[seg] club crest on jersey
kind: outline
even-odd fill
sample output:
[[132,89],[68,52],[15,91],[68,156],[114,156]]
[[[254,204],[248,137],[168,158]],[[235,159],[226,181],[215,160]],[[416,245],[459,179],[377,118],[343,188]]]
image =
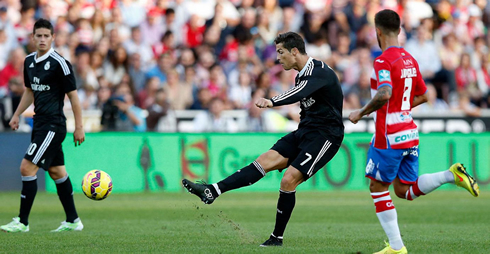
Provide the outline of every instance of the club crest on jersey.
[[49,70],[50,66],[50,61],[47,61],[44,67],[45,70]]
[[391,82],[390,71],[386,70],[381,70],[379,71],[378,72],[379,82],[387,81]]

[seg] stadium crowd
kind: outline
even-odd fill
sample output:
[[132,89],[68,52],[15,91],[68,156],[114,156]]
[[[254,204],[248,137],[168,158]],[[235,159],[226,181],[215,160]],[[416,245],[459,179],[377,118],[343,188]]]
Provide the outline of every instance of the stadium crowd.
[[196,131],[240,131],[236,123],[220,116],[226,109],[242,109],[248,112],[247,131],[261,131],[276,130],[287,124],[288,120],[298,121],[299,107],[295,105],[264,110],[252,106],[253,98],[274,96],[294,86],[295,71],[285,71],[276,62],[274,39],[278,33],[289,31],[299,32],[305,38],[307,54],[328,64],[340,77],[344,94],[344,110],[356,109],[368,102],[371,97],[370,81],[373,59],[381,53],[374,30],[374,13],[385,8],[394,9],[402,18],[401,45],[416,58],[428,87],[430,101],[415,111],[446,110],[462,110],[469,115],[478,116],[480,108],[490,108],[489,94],[490,80],[489,46],[490,6],[486,0],[438,0],[429,1],[405,0],[133,0],[2,0],[0,5],[0,113],[5,129],[8,129],[9,113],[16,109],[23,91],[23,59],[34,50],[30,37],[35,20],[42,17],[50,20],[55,28],[54,49],[73,64],[80,98],[84,110],[98,110],[102,112],[101,122],[104,130],[149,131],[176,131],[168,125],[175,110],[203,110],[194,119]]

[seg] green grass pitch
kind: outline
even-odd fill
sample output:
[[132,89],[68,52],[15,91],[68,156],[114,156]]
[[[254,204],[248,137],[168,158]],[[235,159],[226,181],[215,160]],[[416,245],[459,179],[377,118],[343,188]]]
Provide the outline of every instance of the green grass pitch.
[[[82,232],[49,233],[58,226],[65,216],[56,194],[38,193],[30,217],[30,232],[11,234],[0,232],[0,253],[286,253],[371,253],[384,247],[383,242],[386,238],[375,214],[373,202],[367,192],[298,192],[296,206],[286,232],[283,247],[262,248],[258,245],[267,239],[274,225],[278,193],[226,193],[212,205],[204,205],[194,196],[182,193],[114,194],[104,201],[92,201],[80,194],[75,194],[77,208],[85,227]],[[411,202],[395,198],[401,232],[409,253],[490,253],[490,198],[483,193],[480,198],[474,198],[464,190],[454,191],[437,191]],[[6,224],[17,214],[19,207],[19,193],[0,193],[0,224]]]

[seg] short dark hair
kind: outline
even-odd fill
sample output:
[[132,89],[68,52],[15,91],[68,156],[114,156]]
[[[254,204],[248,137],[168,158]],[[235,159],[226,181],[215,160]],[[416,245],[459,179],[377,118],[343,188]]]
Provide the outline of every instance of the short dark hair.
[[175,14],[175,10],[173,8],[169,8],[165,10],[165,15],[174,14]]
[[290,53],[293,48],[297,48],[300,53],[302,54],[306,54],[305,45],[305,43],[302,37],[298,34],[294,32],[288,32],[280,34],[275,38],[274,43],[278,44],[282,43],[284,48],[286,48]]
[[50,30],[51,35],[53,35],[54,31],[53,24],[52,26],[51,22],[45,19],[41,18],[42,19],[37,20],[35,24],[34,23],[33,34],[35,34],[36,29],[45,28]]
[[375,26],[383,30],[383,32],[388,33],[392,32],[397,33],[398,33],[401,24],[399,15],[394,11],[389,9],[385,9],[380,11],[375,15]]

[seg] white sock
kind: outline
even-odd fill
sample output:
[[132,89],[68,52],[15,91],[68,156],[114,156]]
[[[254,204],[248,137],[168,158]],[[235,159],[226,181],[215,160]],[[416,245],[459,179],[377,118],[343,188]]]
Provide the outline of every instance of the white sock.
[[376,209],[376,213],[379,220],[385,232],[388,237],[391,248],[395,250],[400,250],[404,245],[400,233],[397,221],[397,213],[395,207],[389,194],[389,190],[384,192],[375,192],[371,193]]
[[447,183],[454,182],[454,177],[452,172],[448,170],[444,171],[430,174],[424,174],[420,176],[415,184],[410,187],[406,194],[406,200],[412,200],[422,195],[428,194],[442,185]]

